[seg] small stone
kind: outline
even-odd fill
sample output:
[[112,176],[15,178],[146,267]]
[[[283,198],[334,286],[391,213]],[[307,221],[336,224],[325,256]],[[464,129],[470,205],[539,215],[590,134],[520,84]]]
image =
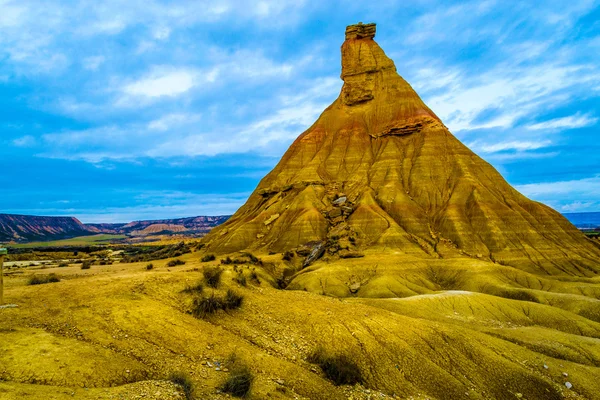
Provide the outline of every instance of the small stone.
[[521,393],[516,393],[516,397],[519,398],[523,398],[523,394]]
[[548,369],[549,368],[548,365],[544,364],[543,367],[544,369]]
[[347,197],[343,196],[333,201],[334,206],[335,205],[339,205],[340,206],[346,203],[347,199]]
[[569,382],[565,382],[565,387],[566,385],[567,389],[571,389],[573,385]]
[[561,374],[565,377],[568,377],[568,373],[564,372]]
[[284,385],[285,383],[285,381],[281,379],[278,379],[277,378],[276,383],[280,385]]

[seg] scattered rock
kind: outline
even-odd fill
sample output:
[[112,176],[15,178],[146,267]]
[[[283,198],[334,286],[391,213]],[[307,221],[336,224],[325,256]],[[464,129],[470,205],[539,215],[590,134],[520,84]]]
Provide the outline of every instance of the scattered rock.
[[544,364],[543,367],[545,369],[549,369],[548,365]]
[[280,214],[276,213],[277,214],[274,214],[265,221],[264,220],[264,225],[267,226],[273,222],[278,218],[279,218]]
[[354,294],[358,292],[361,286],[361,284],[359,283],[354,283],[349,286],[349,288],[350,292]]
[[307,267],[322,256],[326,249],[325,242],[319,242],[319,243],[315,245],[312,249],[310,253],[306,258],[303,264],[303,268]]
[[568,382],[565,382],[565,387],[566,385],[567,389],[571,389],[573,386],[570,382],[566,381]]
[[340,206],[345,204],[347,200],[347,197],[343,196],[344,197],[340,197],[332,202],[335,205]]
[[561,374],[565,377],[568,377],[568,373],[564,372]]
[[334,208],[334,209],[328,212],[328,217],[331,218],[336,218],[341,216],[342,214],[342,210],[338,208]]

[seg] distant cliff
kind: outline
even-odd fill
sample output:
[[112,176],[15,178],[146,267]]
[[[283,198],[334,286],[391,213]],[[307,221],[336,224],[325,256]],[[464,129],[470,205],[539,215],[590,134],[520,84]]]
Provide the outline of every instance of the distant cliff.
[[100,230],[103,233],[126,234],[138,235],[139,234],[154,234],[165,231],[172,232],[207,233],[212,228],[225,222],[231,216],[199,216],[183,218],[156,220],[136,221],[125,224],[87,224],[87,226]]
[[173,219],[141,221],[136,221],[128,223],[114,223],[84,224],[74,217],[53,217],[4,214],[0,214],[0,242],[22,242],[55,240],[102,233],[117,234],[123,234],[133,236],[140,236],[175,233],[204,234],[214,227],[226,221],[230,216],[202,216]]
[[7,242],[13,241],[17,242],[36,241],[53,240],[100,233],[100,231],[94,227],[83,224],[77,219],[73,217],[58,217],[36,216],[5,214],[0,214],[0,241]]

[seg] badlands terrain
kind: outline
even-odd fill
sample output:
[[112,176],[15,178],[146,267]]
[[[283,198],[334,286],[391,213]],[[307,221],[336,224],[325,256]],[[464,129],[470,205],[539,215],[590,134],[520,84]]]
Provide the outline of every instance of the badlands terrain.
[[200,241],[182,245],[191,251],[145,253],[125,258],[121,252],[107,252],[98,260],[15,268],[7,272],[5,298],[18,307],[0,308],[0,397],[8,399],[220,399],[234,396],[263,399],[600,399],[600,245],[585,236],[557,212],[520,194],[490,165],[457,140],[396,71],[395,64],[374,41],[375,24],[348,26],[342,49],[342,90],[339,98],[293,144],[276,167],[259,184],[244,206]]

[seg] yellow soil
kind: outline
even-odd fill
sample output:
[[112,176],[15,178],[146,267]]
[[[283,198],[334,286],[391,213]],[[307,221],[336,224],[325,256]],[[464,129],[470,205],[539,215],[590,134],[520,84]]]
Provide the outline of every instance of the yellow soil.
[[[183,266],[166,268],[168,260],[154,261],[154,270],[146,271],[144,263],[95,266],[85,272],[76,267],[32,271],[6,277],[6,300],[20,307],[0,310],[0,399],[184,398],[165,378],[173,371],[188,372],[195,384],[196,399],[227,398],[217,390],[228,374],[215,369],[216,362],[224,362],[232,352],[248,364],[256,377],[250,398],[346,399],[389,398],[478,399],[600,399],[600,322],[599,304],[600,282],[597,277],[566,281],[539,277],[496,264],[469,259],[443,260],[447,269],[471,271],[453,283],[461,286],[458,290],[439,290],[440,275],[432,275],[427,266],[411,265],[404,256],[385,255],[367,254],[366,258],[317,263],[293,279],[297,289],[327,281],[324,292],[346,291],[343,298],[318,295],[318,290],[279,290],[272,287],[274,268],[256,268],[262,283],[238,287],[232,267],[226,265],[219,294],[232,287],[245,296],[243,307],[201,320],[188,314],[193,295],[181,291],[201,280],[202,267],[219,263],[200,263],[198,252],[180,257],[188,262]],[[306,356],[320,344],[333,353],[345,354],[358,364],[365,379],[364,385],[337,387],[327,380],[318,367],[305,361]],[[58,283],[30,286],[26,285],[29,274],[54,273],[64,278]],[[525,291],[540,303],[499,297],[503,289]],[[348,293],[347,286],[358,281],[361,285],[356,295]],[[281,254],[260,256],[266,261],[281,259]],[[571,391],[564,386],[567,381],[573,384]],[[248,278],[252,267],[244,267]]]

